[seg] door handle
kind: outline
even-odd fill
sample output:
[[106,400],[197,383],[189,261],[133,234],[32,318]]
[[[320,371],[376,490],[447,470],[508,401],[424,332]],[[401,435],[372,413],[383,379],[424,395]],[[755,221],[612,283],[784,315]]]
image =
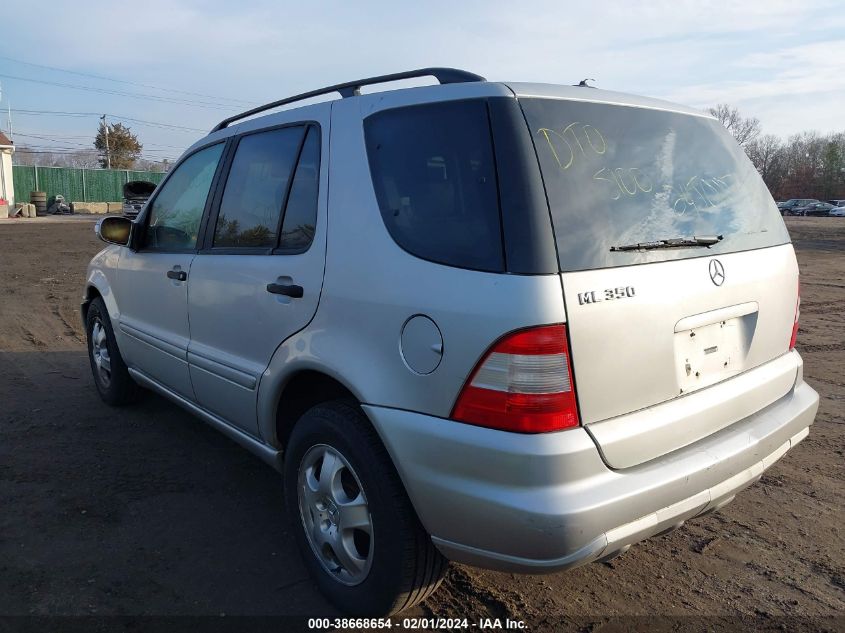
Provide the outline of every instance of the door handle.
[[185,282],[187,279],[187,272],[180,270],[174,269],[167,271],[166,275],[168,279],[170,279]]
[[293,298],[302,298],[304,292],[302,286],[291,284],[287,284],[271,283],[266,285],[266,289],[269,293],[283,295]]

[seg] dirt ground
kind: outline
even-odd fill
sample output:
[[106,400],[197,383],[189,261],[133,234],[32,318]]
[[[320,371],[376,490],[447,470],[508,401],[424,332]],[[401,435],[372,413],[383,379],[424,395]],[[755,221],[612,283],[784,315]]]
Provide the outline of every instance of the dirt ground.
[[[0,615],[336,615],[308,578],[287,525],[278,475],[235,444],[165,400],[150,394],[137,406],[116,411],[101,403],[92,384],[78,313],[86,263],[101,246],[92,232],[93,218],[0,221]],[[726,508],[664,537],[649,540],[614,561],[547,576],[518,576],[453,566],[443,586],[415,615],[510,618],[534,623],[614,632],[626,616],[749,616],[757,623],[778,623],[781,616],[820,618],[845,615],[845,463],[843,456],[845,421],[845,218],[787,218],[801,265],[802,309],[798,346],[805,359],[805,377],[822,395],[819,414],[808,438]],[[845,620],[815,620],[831,630],[845,627]]]

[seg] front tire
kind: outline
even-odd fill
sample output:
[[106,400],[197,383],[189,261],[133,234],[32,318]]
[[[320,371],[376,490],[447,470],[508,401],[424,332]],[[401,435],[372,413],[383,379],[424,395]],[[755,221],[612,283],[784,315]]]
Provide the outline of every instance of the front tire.
[[121,406],[136,401],[140,389],[132,379],[119,351],[105,304],[101,298],[97,297],[91,301],[86,314],[86,329],[89,359],[96,388],[103,401],[112,406]]
[[435,548],[416,515],[386,450],[361,410],[355,403],[335,401],[314,406],[297,422],[287,447],[284,472],[287,508],[304,561],[323,594],[344,613],[362,616],[384,616],[399,612],[423,601],[435,591],[443,578],[448,562]]

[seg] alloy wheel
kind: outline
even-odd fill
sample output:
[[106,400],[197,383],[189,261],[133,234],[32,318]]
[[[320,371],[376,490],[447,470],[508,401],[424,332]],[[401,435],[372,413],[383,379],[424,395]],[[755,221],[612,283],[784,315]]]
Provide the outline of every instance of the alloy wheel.
[[365,580],[371,567],[373,555],[373,523],[366,496],[357,474],[340,452],[328,445],[320,444],[312,447],[305,453],[299,466],[298,485],[298,501],[300,515],[307,540],[314,554],[324,569],[336,580],[346,585],[357,585]]
[[92,351],[92,357],[96,370],[97,377],[103,387],[108,388],[111,381],[111,360],[108,345],[108,341],[105,329],[100,318],[95,318],[91,331]]

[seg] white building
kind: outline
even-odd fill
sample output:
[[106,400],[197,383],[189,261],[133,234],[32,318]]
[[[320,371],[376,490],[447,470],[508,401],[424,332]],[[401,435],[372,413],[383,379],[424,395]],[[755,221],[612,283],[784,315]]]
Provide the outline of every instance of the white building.
[[5,199],[9,205],[10,209],[14,209],[14,193],[12,163],[12,155],[14,152],[14,146],[11,140],[2,132],[0,132],[0,198]]

